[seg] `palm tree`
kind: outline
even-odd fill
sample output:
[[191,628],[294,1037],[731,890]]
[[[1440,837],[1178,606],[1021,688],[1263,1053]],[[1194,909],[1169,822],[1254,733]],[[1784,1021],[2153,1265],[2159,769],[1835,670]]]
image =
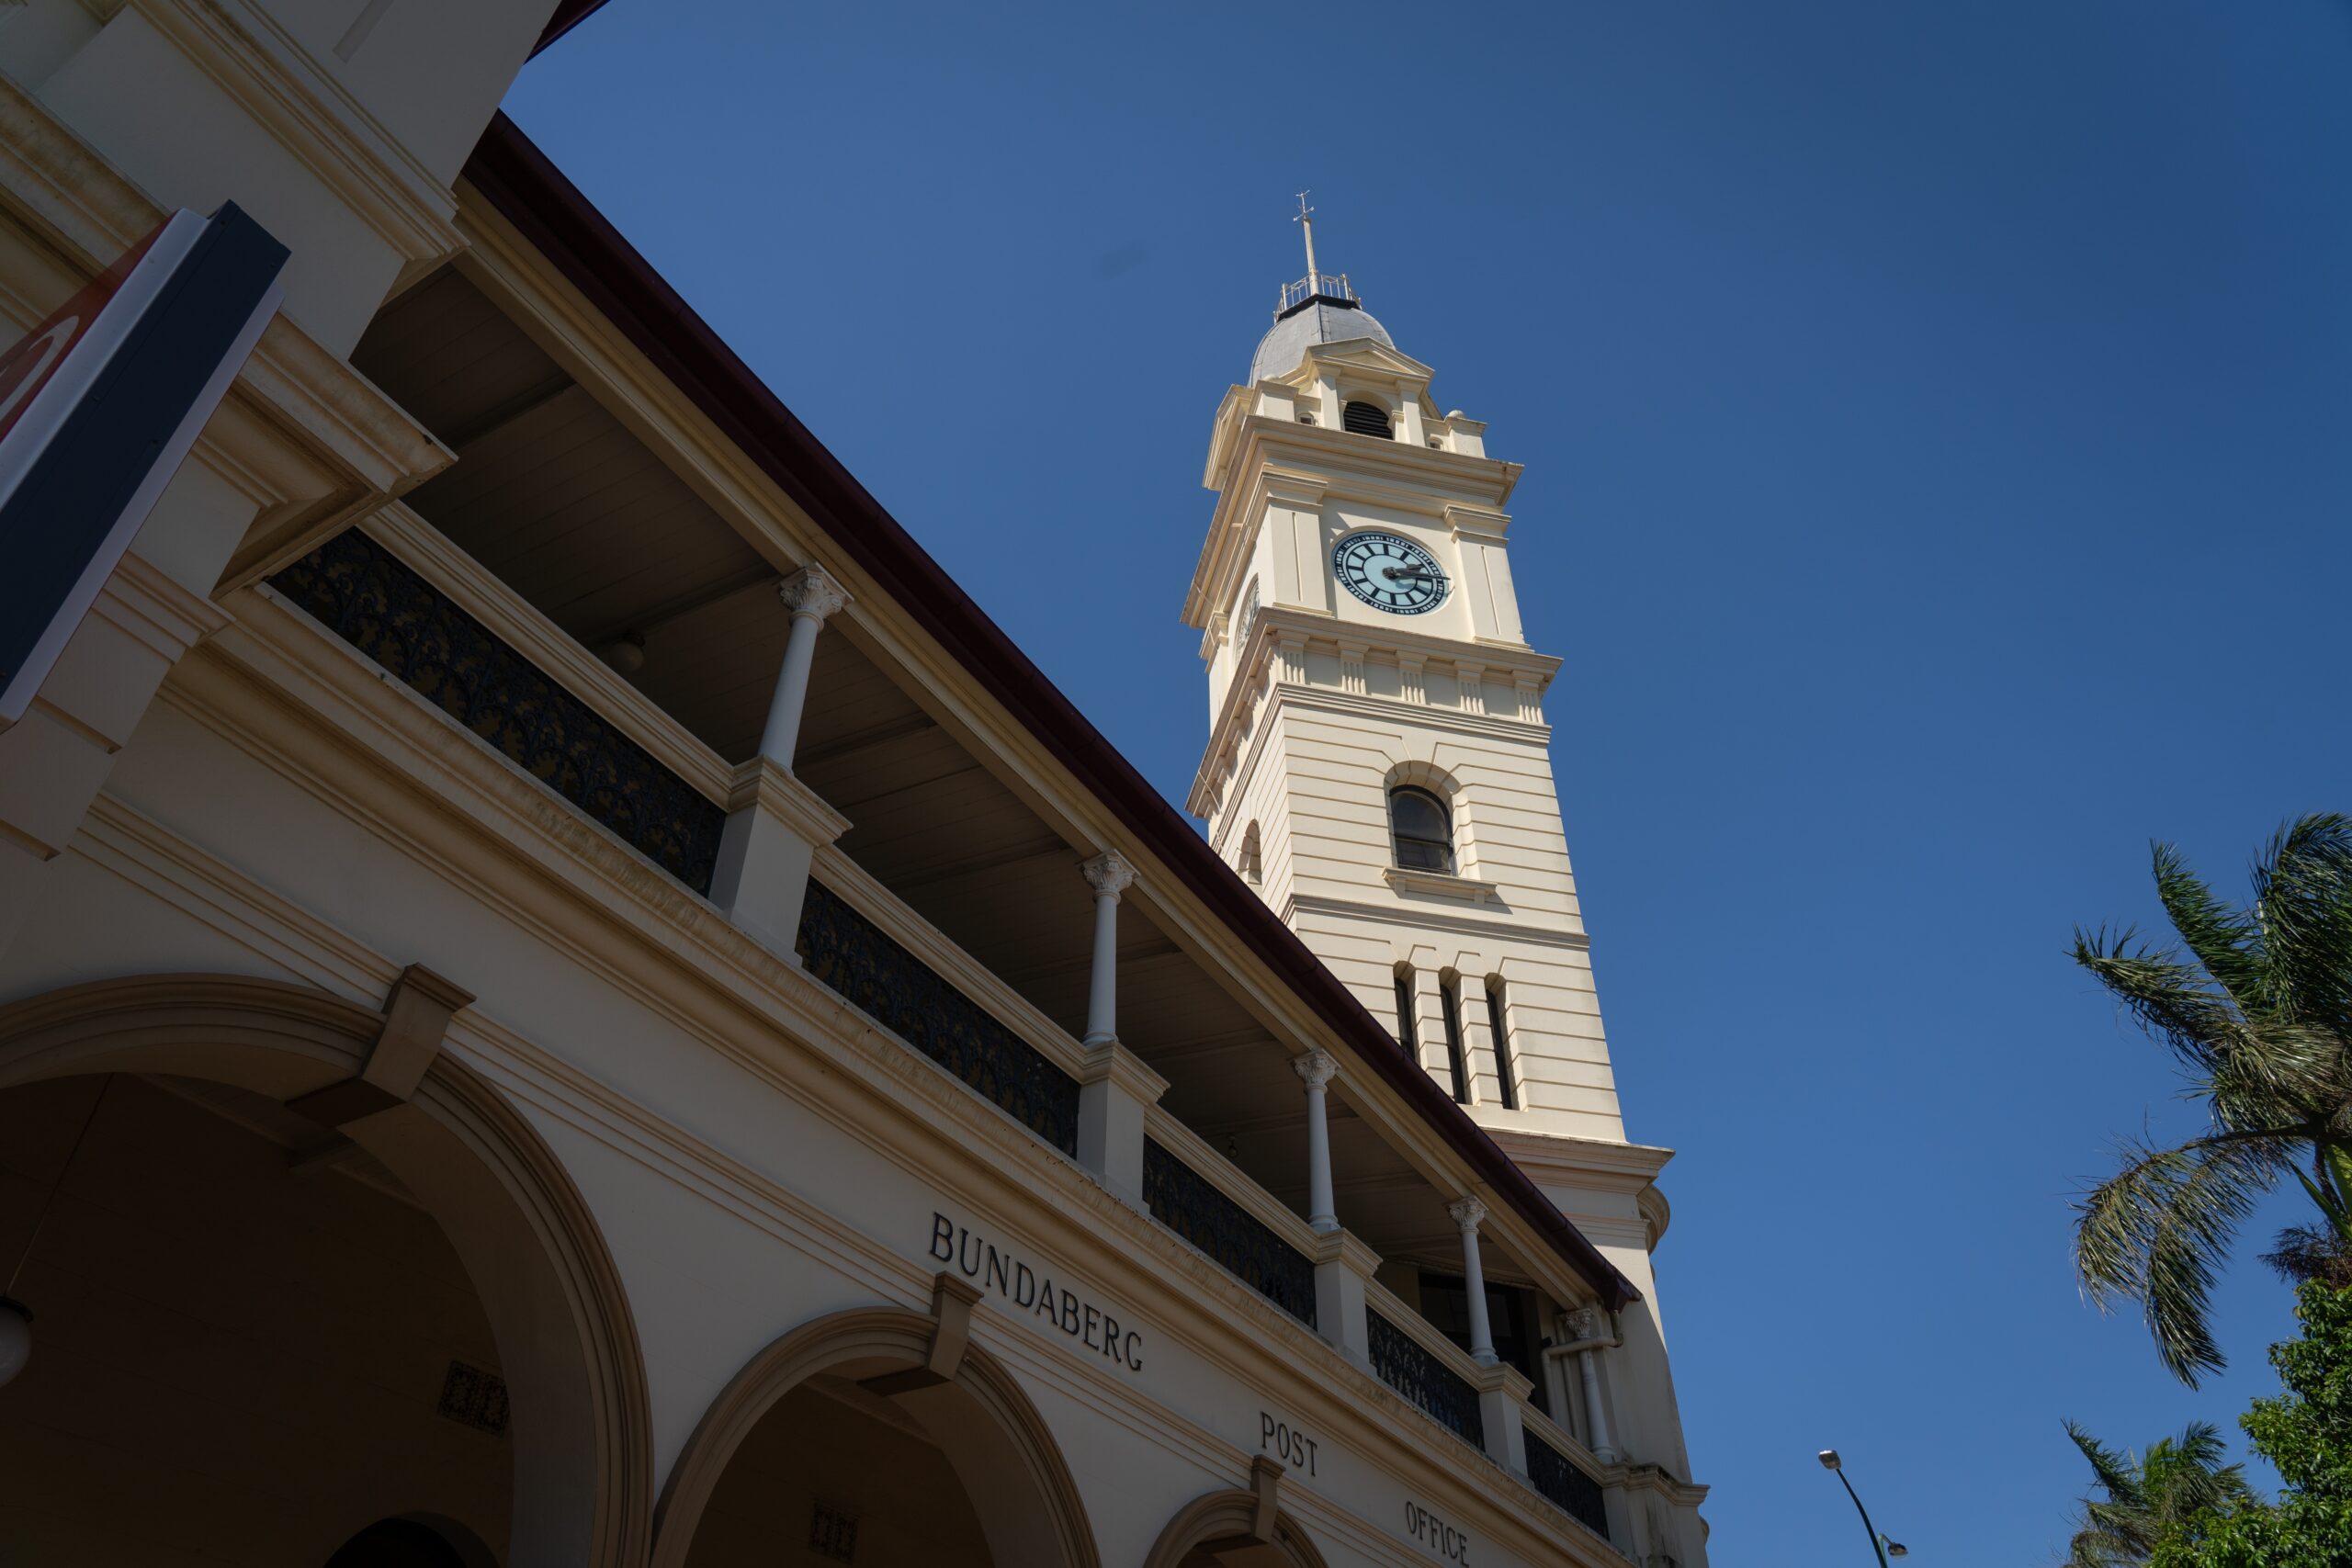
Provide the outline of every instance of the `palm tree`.
[[2206,1510],[2218,1511],[2253,1497],[2239,1464],[2222,1465],[2224,1449],[2217,1429],[2211,1423],[2191,1423],[2178,1437],[2158,1439],[2141,1458],[2111,1450],[2076,1424],[2067,1420],[2065,1430],[2091,1465],[2098,1487],[2081,1501],[2080,1528],[2070,1542],[2066,1568],[2121,1568],[2146,1563],[2167,1531],[2179,1529]]
[[[2077,1201],[2076,1264],[2089,1296],[2104,1309],[2121,1298],[2141,1302],[2164,1363],[2188,1384],[2225,1363],[2206,1323],[2210,1289],[2242,1223],[2261,1195],[2291,1172],[2319,1201],[2326,1230],[2307,1235],[2325,1251],[2352,1245],[2327,1197],[2350,1195],[2352,1147],[2352,818],[2315,814],[2280,829],[2253,869],[2252,900],[2242,908],[2221,902],[2168,844],[2153,851],[2156,890],[2182,946],[2154,949],[2131,931],[2076,932],[2074,956],[2177,1059],[2188,1080],[2188,1098],[2206,1101],[2211,1130],[2171,1149],[2127,1140],[2120,1170]],[[2282,1238],[2281,1257],[2294,1249],[2293,1233]]]

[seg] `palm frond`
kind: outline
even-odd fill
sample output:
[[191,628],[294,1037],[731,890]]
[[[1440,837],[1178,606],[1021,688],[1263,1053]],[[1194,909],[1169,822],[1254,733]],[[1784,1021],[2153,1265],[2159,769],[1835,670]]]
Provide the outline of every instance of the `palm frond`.
[[2240,1013],[2260,1010],[2268,1001],[2268,969],[2260,925],[2249,914],[2226,905],[2188,867],[2174,845],[2160,843],[2152,846],[2153,869],[2158,895],[2173,925],[2201,966],[2205,977],[2229,995]]
[[2141,1502],[2137,1461],[2130,1453],[2117,1450],[2070,1418],[2062,1423],[2066,1433],[2089,1463],[2098,1484],[2112,1500],[2129,1503]]
[[2285,1018],[2323,1027],[2342,1035],[2352,1023],[2352,819],[2336,814],[2312,814],[2278,829],[2255,867],[2252,914],[2268,958],[2270,1007]]
[[2208,1072],[2228,1053],[2245,1029],[2245,1019],[2230,997],[2198,965],[2183,962],[2177,951],[2151,947],[2131,927],[2114,932],[2076,929],[2073,955],[2148,1032],[2163,1041],[2191,1071]]
[[2292,1147],[2273,1130],[2214,1134],[2172,1149],[2126,1144],[2124,1168],[2077,1201],[2076,1264],[2086,1292],[2105,1311],[2120,1297],[2140,1301],[2165,1366],[2192,1387],[2201,1374],[2226,1365],[2205,1319],[2216,1268],[2256,1201],[2292,1162]]

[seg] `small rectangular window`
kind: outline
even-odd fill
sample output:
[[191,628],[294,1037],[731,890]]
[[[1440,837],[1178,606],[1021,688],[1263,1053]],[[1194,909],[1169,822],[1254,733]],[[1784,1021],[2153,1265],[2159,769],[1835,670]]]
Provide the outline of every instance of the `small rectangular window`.
[[1495,1055],[1500,1099],[1503,1108],[1510,1110],[1520,1109],[1510,1043],[1505,1027],[1500,981],[1490,981],[1486,991],[1487,1015]]
[[1400,1046],[1408,1055],[1419,1058],[1414,1015],[1414,990],[1412,971],[1407,970],[1397,974],[1395,978],[1397,1018],[1397,1037]]
[[1459,1016],[1458,986],[1453,983],[1442,984],[1441,991],[1453,1094],[1458,1103],[1468,1104],[1471,1099]]

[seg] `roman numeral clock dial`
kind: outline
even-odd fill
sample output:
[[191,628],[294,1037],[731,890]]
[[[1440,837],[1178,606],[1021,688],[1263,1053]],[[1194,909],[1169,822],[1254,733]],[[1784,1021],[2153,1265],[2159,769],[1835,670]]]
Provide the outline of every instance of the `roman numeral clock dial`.
[[1379,532],[1360,532],[1342,538],[1334,547],[1333,567],[1339,579],[1361,602],[1392,614],[1420,615],[1434,609],[1443,602],[1449,588],[1448,580],[1431,554],[1419,545],[1396,536]]

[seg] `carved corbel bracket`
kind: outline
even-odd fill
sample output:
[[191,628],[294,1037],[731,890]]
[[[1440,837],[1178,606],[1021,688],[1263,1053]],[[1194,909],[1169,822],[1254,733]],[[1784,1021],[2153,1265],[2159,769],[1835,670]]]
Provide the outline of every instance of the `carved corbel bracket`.
[[288,1156],[295,1168],[314,1168],[339,1163],[356,1151],[356,1145],[341,1130],[365,1119],[409,1103],[439,1053],[453,1017],[474,999],[473,995],[419,964],[405,968],[390,991],[383,1010],[384,1021],[357,1074],[286,1101],[288,1108],[328,1131],[322,1141]]
[[863,1380],[860,1386],[871,1393],[888,1397],[952,1382],[969,1346],[972,1313],[982,1293],[968,1282],[944,1271],[934,1276],[933,1303],[934,1328],[925,1364]]

